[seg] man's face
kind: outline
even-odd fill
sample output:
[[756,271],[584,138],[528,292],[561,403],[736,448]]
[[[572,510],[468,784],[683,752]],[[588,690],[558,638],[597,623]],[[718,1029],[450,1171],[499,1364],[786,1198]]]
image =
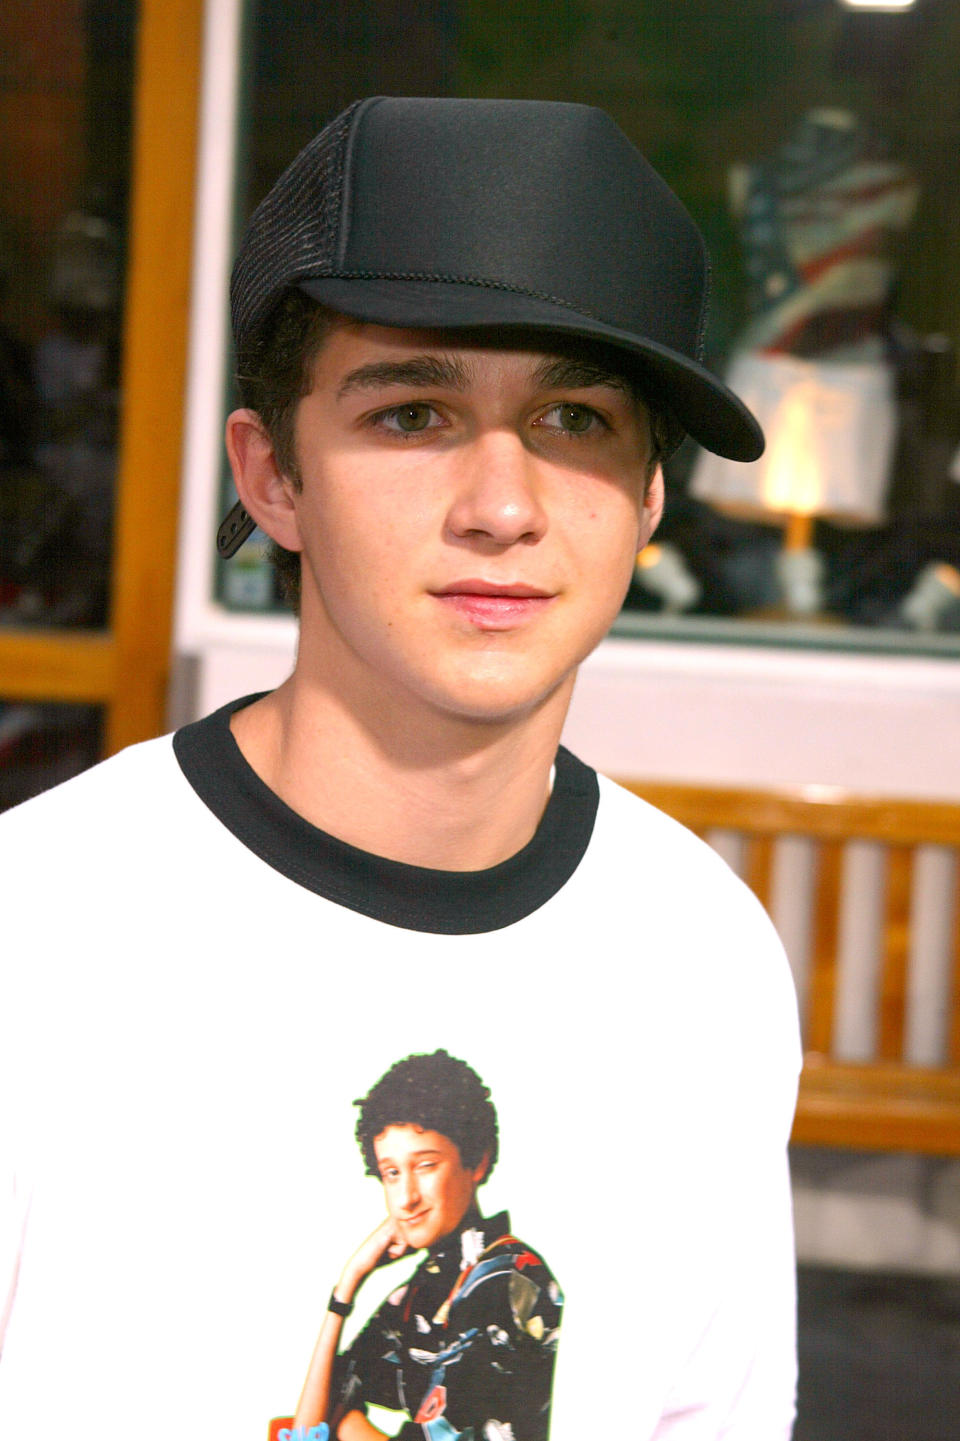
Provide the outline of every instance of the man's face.
[[646,413],[624,385],[584,357],[482,346],[467,339],[346,322],[334,327],[315,365],[313,388],[297,407],[295,438],[302,489],[289,488],[296,548],[303,552],[300,661],[325,667],[341,694],[352,693],[373,711],[432,711],[476,721],[509,720],[556,696],[565,707],[576,668],[604,635],[622,603],[638,548],[647,540],[659,517],[660,479],[647,490],[648,427]]
[[395,1223],[400,1236],[412,1250],[428,1247],[458,1226],[473,1200],[476,1188],[485,1173],[486,1160],[472,1170],[464,1166],[457,1145],[440,1132],[427,1130],[411,1125],[389,1126],[374,1139],[374,1148],[389,1214]]

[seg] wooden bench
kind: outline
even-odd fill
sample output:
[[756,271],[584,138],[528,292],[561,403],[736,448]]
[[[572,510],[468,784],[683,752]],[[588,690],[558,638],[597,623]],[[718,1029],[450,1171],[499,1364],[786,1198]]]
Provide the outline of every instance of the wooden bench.
[[792,1140],[804,1144],[960,1156],[960,804],[857,797],[827,787],[769,790],[717,788],[629,780],[620,783],[688,826],[720,850],[767,907],[785,943],[797,985],[806,1055]]

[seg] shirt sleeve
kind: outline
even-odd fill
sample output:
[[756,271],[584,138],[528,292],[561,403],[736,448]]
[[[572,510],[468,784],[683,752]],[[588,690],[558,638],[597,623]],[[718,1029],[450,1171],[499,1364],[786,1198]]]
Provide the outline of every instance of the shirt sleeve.
[[26,1188],[7,1157],[0,1157],[0,1359],[15,1299],[21,1252],[26,1226],[28,1207]]
[[697,1303],[689,1308],[697,1320],[686,1339],[686,1358],[671,1387],[653,1441],[789,1441],[796,1413],[796,1265],[788,1148],[802,1058],[794,990],[779,941],[763,914],[752,937],[746,923],[736,935],[742,946],[750,945],[752,963],[735,981],[731,959],[724,957],[723,972],[729,979],[733,1012],[718,1029],[719,1050],[714,1051],[711,1095],[700,1087],[704,1121],[687,1178],[694,1204],[688,1211],[687,1240],[697,1267]]
[[715,1303],[654,1432],[653,1441],[789,1441],[794,1427],[796,1394],[796,1289],[792,1210],[788,1164],[785,1154],[766,1185],[755,1175],[750,1200],[741,1217],[727,1229],[725,1249],[716,1273]]
[[27,1141],[30,1129],[30,1115],[25,1100],[28,1087],[18,1043],[22,1039],[16,1024],[22,1020],[22,1009],[14,1004],[4,975],[0,980],[0,1356],[14,1306],[21,1256],[25,1240],[32,1188],[30,1157]]
[[359,1410],[365,1413],[367,1404],[402,1411],[406,1409],[403,1390],[401,1310],[408,1288],[404,1286],[391,1294],[372,1316],[347,1349],[338,1356],[335,1364],[332,1394],[335,1399],[331,1414],[332,1429],[349,1410]]

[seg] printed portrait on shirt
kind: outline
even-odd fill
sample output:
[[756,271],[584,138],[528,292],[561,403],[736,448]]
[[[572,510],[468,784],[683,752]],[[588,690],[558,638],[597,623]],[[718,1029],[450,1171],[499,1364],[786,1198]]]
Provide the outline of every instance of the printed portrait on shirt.
[[[563,1305],[561,1289],[536,1247],[513,1233],[508,1210],[485,1215],[482,1189],[498,1162],[499,1120],[490,1090],[469,1063],[439,1050],[405,1057],[391,1066],[359,1101],[355,1132],[366,1173],[381,1184],[387,1216],[348,1261],[339,1288],[351,1292],[359,1270],[376,1308],[349,1344],[341,1346],[318,1389],[309,1376],[295,1422],[274,1424],[271,1435],[285,1441],[396,1436],[405,1441],[548,1441],[553,1373]],[[413,1274],[390,1290],[390,1264],[417,1255]],[[368,1406],[395,1413],[396,1424],[386,1433],[368,1418]],[[336,1287],[330,1305],[345,1316],[353,1306],[337,1299]],[[361,1238],[345,1236],[344,1258]]]

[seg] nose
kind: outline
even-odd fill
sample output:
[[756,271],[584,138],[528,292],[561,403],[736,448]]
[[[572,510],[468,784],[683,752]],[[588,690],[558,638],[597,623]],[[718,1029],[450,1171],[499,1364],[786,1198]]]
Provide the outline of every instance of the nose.
[[413,1212],[420,1203],[420,1194],[415,1173],[411,1171],[403,1174],[399,1185],[400,1195],[399,1199],[402,1209],[409,1212]]
[[542,461],[525,447],[519,435],[507,430],[491,430],[476,436],[464,450],[456,480],[456,489],[447,517],[449,529],[458,539],[478,539],[498,548],[522,542],[535,543],[546,532],[547,516],[542,501],[540,487]]

